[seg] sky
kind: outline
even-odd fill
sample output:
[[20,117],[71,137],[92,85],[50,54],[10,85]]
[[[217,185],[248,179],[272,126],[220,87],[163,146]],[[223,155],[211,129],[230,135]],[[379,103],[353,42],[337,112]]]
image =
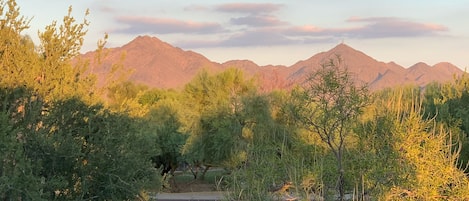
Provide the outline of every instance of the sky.
[[174,46],[200,53],[216,63],[236,59],[249,59],[260,65],[284,65],[289,66],[300,60],[305,60],[317,53],[331,49],[340,43],[344,43],[380,61],[387,62],[393,61],[405,67],[421,62],[433,65],[439,62],[449,62],[463,69],[469,68],[469,0],[397,0],[393,1],[367,0],[281,0],[261,1],[255,0],[243,1],[205,0],[72,0],[16,0],[22,15],[31,19],[30,28],[24,32],[37,41],[37,33],[56,20],[59,25],[71,5],[73,15],[79,23],[84,19],[86,10],[90,13],[86,18],[90,22],[82,52],[92,51],[97,48],[96,42],[103,38],[106,32],[109,36],[107,47],[116,47],[124,45],[140,35],[154,36]]

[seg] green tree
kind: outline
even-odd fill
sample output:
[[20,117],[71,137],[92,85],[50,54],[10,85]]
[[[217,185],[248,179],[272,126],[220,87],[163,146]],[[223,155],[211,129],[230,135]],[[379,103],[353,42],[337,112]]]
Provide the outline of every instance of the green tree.
[[176,169],[184,160],[181,152],[184,145],[188,136],[182,132],[182,125],[179,118],[179,114],[177,113],[176,109],[168,105],[161,105],[151,109],[146,118],[148,119],[149,129],[150,135],[156,135],[155,139],[158,140],[153,143],[157,143],[161,150],[161,152],[152,156],[157,168],[160,168],[162,166],[164,173],[169,173],[173,174]]
[[310,131],[314,134],[319,136],[322,142],[326,144],[334,155],[337,163],[338,178],[337,181],[337,189],[340,195],[340,199],[343,200],[345,191],[345,178],[344,155],[346,138],[350,136],[354,123],[362,110],[367,104],[368,91],[366,86],[360,87],[354,82],[351,74],[349,73],[339,57],[337,57],[321,65],[320,68],[309,75],[304,84],[302,90],[294,91],[294,95],[298,104],[295,111],[298,115],[298,120]]
[[380,105],[385,111],[378,111],[377,116],[389,115],[393,125],[388,132],[392,134],[392,154],[397,156],[391,164],[395,164],[399,179],[395,180],[393,184],[388,186],[389,191],[385,192],[383,199],[392,200],[416,200],[429,199],[462,200],[467,199],[469,186],[468,180],[463,171],[459,169],[457,163],[459,155],[460,146],[455,146],[454,142],[458,142],[458,140],[453,140],[453,134],[444,126],[435,122],[434,118],[430,118],[424,116],[420,94],[414,94],[414,98],[405,98],[404,93],[396,93],[395,97],[385,104]]
[[35,46],[29,37],[21,35],[28,26],[29,20],[21,16],[15,0],[0,1],[0,73],[1,101],[0,124],[2,131],[0,146],[2,160],[0,164],[0,199],[5,200],[78,200],[89,199],[106,200],[122,200],[133,199],[152,182],[158,183],[159,176],[150,161],[150,155],[159,151],[150,136],[143,135],[141,124],[142,120],[122,114],[113,113],[96,104],[97,95],[95,87],[95,76],[87,73],[87,62],[76,62],[72,60],[79,55],[88,22],[85,18],[80,24],[71,15],[71,8],[60,26],[55,22],[39,32],[40,44]]
[[78,62],[74,65],[72,61],[74,57],[78,55],[81,47],[88,23],[85,18],[82,23],[76,23],[75,19],[71,16],[72,9],[70,8],[67,16],[64,17],[62,25],[58,26],[56,22],[46,27],[44,32],[39,32],[40,44],[36,46],[28,36],[23,36],[22,32],[29,28],[29,20],[20,15],[20,11],[14,0],[5,1],[0,2],[0,14],[2,19],[0,22],[0,75],[4,78],[0,82],[1,83],[14,88],[24,86],[33,90],[45,100],[50,101],[54,99],[62,99],[76,96],[88,101],[95,100],[97,94],[94,94],[96,77],[91,74],[86,74],[87,64]]
[[444,124],[446,128],[450,130],[453,135],[457,137],[453,139],[459,140],[463,143],[461,153],[460,164],[465,166],[469,160],[469,120],[467,117],[469,114],[469,108],[468,104],[469,98],[469,77],[466,73],[461,76],[456,78],[451,82],[442,84],[440,83],[432,83],[431,85],[427,86],[424,92],[423,106],[425,109],[425,115],[429,117],[434,117],[437,122]]
[[[43,32],[39,32],[39,38],[41,42],[39,46],[40,64],[39,71],[35,71],[38,84],[38,91],[48,100],[57,99],[61,99],[74,96],[85,98],[90,98],[93,94],[96,78],[92,75],[86,75],[87,66],[72,65],[72,59],[79,54],[79,50],[81,49],[86,31],[89,22],[85,19],[80,23],[76,23],[76,20],[71,16],[72,8],[70,7],[67,14],[63,19],[63,22],[59,27],[55,21],[48,25]],[[89,11],[86,11],[86,17]]]
[[0,159],[0,193],[0,200],[42,200],[42,187],[41,178],[36,174],[39,167],[36,167],[31,159],[27,157],[27,153],[25,152],[25,148],[29,142],[28,136],[31,135],[31,130],[37,128],[38,114],[41,112],[42,102],[28,90],[24,88],[2,88],[0,90]]
[[240,111],[245,120],[246,124],[243,128],[242,134],[246,142],[245,149],[239,155],[243,162],[233,169],[233,171],[229,178],[231,182],[229,185],[231,199],[250,200],[268,200],[272,199],[272,189],[287,182],[291,182],[297,184],[302,184],[301,180],[305,173],[305,165],[310,157],[305,157],[301,149],[301,144],[296,137],[296,129],[280,123],[274,118],[272,105],[275,100],[272,96],[264,95],[253,95],[242,98],[243,109]]
[[113,86],[109,86],[107,92],[108,103],[109,107],[115,111],[128,113],[134,116],[144,116],[148,112],[149,108],[148,109],[149,104],[141,104],[140,101],[142,95],[148,91],[148,86],[140,84],[136,84],[130,81],[125,81],[123,82],[114,84]]
[[0,82],[3,85],[7,85],[13,88],[23,86],[30,86],[33,84],[34,78],[30,71],[24,69],[26,66],[33,67],[37,65],[37,56],[34,51],[34,45],[29,37],[23,36],[21,34],[24,30],[28,29],[30,20],[20,15],[19,8],[14,0],[9,0],[8,2],[0,1],[0,75],[2,78]]
[[243,107],[242,97],[256,92],[254,85],[252,80],[246,80],[240,70],[230,69],[216,75],[210,75],[205,71],[201,72],[192,82],[186,85],[183,93],[184,99],[187,104],[186,114],[188,118],[184,120],[187,130],[191,132],[183,151],[186,156],[189,160],[202,162],[206,167],[227,165],[226,162],[235,157],[245,142],[243,138],[242,131],[246,123],[240,113]]
[[27,155],[36,167],[41,167],[37,174],[43,179],[44,185],[42,189],[45,199],[74,200],[79,199],[118,200],[133,199],[145,189],[158,184],[159,178],[157,173],[150,161],[151,154],[157,152],[157,146],[141,131],[139,120],[123,115],[112,113],[98,105],[89,106],[77,99],[54,102],[48,114],[43,120],[39,129],[28,137],[29,142],[26,147]]

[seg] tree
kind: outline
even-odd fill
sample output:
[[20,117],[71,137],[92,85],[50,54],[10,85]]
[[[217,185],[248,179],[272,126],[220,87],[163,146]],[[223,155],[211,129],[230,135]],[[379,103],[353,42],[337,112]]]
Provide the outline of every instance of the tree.
[[241,147],[244,142],[242,131],[246,123],[240,112],[244,106],[241,101],[243,97],[257,92],[252,81],[245,79],[241,71],[236,69],[229,69],[217,75],[210,75],[205,71],[201,72],[192,82],[186,85],[183,94],[187,106],[185,123],[187,131],[191,131],[188,141],[184,147],[183,152],[189,160],[196,161],[203,163],[207,168],[215,165],[219,166],[224,165],[231,159],[236,156]]
[[156,168],[162,168],[162,175],[170,173],[173,174],[176,169],[180,164],[184,162],[182,154],[181,155],[182,148],[186,141],[187,135],[183,133],[181,128],[182,126],[180,121],[179,116],[175,108],[174,108],[169,105],[165,104],[154,108],[152,108],[147,116],[149,126],[148,131],[152,133],[148,135],[156,135],[155,139],[161,150],[160,154],[155,153],[152,159],[155,164]]
[[463,144],[461,154],[460,163],[465,166],[469,160],[469,118],[466,117],[469,115],[469,108],[468,104],[469,98],[469,75],[466,73],[456,78],[451,82],[442,84],[438,83],[433,83],[425,88],[424,95],[423,104],[425,115],[429,117],[435,117],[436,121],[444,124],[447,129],[451,130],[452,134],[458,137],[457,139],[462,141]]
[[24,69],[25,66],[30,66],[30,68],[34,68],[37,63],[37,56],[34,50],[34,45],[29,37],[23,36],[20,34],[29,27],[29,22],[30,20],[20,15],[19,8],[14,0],[6,1],[0,1],[0,76],[1,78],[0,83],[3,85],[7,85],[12,87],[31,86],[34,80],[34,78],[30,71]]
[[100,105],[88,105],[77,99],[62,100],[53,103],[48,114],[42,118],[41,126],[32,131],[31,135],[25,136],[27,142],[24,147],[27,157],[37,169],[35,173],[38,177],[42,178],[43,186],[41,190],[44,193],[42,197],[48,200],[56,199],[65,200],[88,200],[92,199],[105,200],[119,200],[132,199],[139,195],[141,191],[158,182],[160,177],[150,161],[151,154],[157,152],[157,146],[141,131],[139,120],[125,115],[113,113],[107,110]]
[[28,143],[28,136],[32,134],[31,131],[37,128],[36,126],[39,120],[39,115],[41,111],[42,102],[27,89],[23,88],[0,88],[0,171],[0,200],[47,200],[42,197],[42,190],[41,178],[36,174],[39,167],[35,166],[31,158],[28,158],[25,149]]
[[298,120],[311,132],[319,136],[322,142],[326,144],[334,155],[337,163],[337,168],[338,174],[337,187],[342,201],[344,197],[345,174],[344,161],[343,163],[346,139],[351,133],[352,126],[364,107],[367,105],[367,86],[358,86],[353,80],[353,78],[344,65],[339,56],[335,59],[331,59],[327,62],[321,65],[319,69],[310,74],[304,82],[302,90],[293,91],[297,103],[295,111],[298,116]]
[[80,23],[76,23],[75,19],[71,16],[72,9],[70,8],[67,16],[64,17],[62,26],[54,22],[45,28],[45,31],[39,33],[40,43],[36,46],[28,36],[21,35],[23,31],[29,28],[29,24],[30,20],[20,15],[20,11],[14,0],[9,0],[5,3],[3,0],[0,4],[0,13],[2,20],[0,20],[0,76],[5,79],[0,80],[0,84],[4,84],[13,88],[18,87],[26,87],[33,90],[45,100],[50,101],[54,99],[63,99],[75,96],[80,97],[84,100],[90,101],[96,99],[95,88],[96,77],[94,75],[85,73],[88,66],[84,63],[72,63],[73,58],[78,55],[86,33],[86,28],[89,22],[85,19]]
[[[380,199],[388,200],[464,200],[468,198],[468,192],[469,186],[467,175],[460,169],[457,164],[461,147],[459,139],[454,139],[450,129],[442,123],[435,122],[435,117],[428,117],[424,116],[421,97],[421,93],[414,93],[400,89],[396,89],[391,98],[382,100],[375,106],[376,110],[373,116],[387,119],[386,132],[377,132],[378,136],[374,136],[380,140],[387,140],[387,152],[382,156],[387,158],[393,167],[383,175],[388,175],[394,178],[388,182],[378,182],[385,191]],[[381,137],[381,134],[385,134],[389,136]]]
[[252,95],[243,97],[242,102],[243,107],[240,113],[246,123],[242,132],[243,139],[246,143],[245,147],[242,152],[238,152],[239,157],[242,162],[232,169],[230,176],[230,199],[239,200],[268,200],[272,198],[272,189],[287,182],[298,184],[304,172],[305,156],[298,152],[301,146],[298,141],[295,135],[296,129],[277,121],[272,113],[275,109],[272,106],[274,101],[278,101],[275,97],[267,95]]
[[115,111],[120,112],[127,113],[133,116],[139,116],[139,117],[143,116],[149,111],[148,104],[140,104],[140,97],[148,91],[148,86],[140,84],[136,84],[130,81],[123,81],[125,82],[116,83],[113,85],[108,87],[107,92],[108,103],[108,107]]
[[86,62],[72,62],[79,53],[88,22],[85,18],[82,23],[76,23],[70,9],[61,26],[54,22],[43,31],[39,32],[40,44],[36,47],[29,37],[21,35],[28,26],[29,20],[21,17],[16,2],[12,0],[0,1],[0,78],[0,128],[0,200],[124,200],[133,199],[153,181],[160,179],[150,161],[150,154],[158,151],[149,136],[142,135],[141,119],[111,112],[100,105],[91,103],[96,102],[95,77],[87,73]]

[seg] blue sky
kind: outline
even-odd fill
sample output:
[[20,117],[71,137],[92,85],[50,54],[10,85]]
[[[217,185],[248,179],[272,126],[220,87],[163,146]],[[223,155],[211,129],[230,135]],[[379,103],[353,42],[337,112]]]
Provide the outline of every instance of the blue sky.
[[393,61],[406,67],[421,61],[431,65],[441,61],[448,61],[463,69],[469,67],[469,1],[457,0],[446,1],[434,0],[420,0],[408,1],[404,0],[388,1],[366,0],[300,0],[242,1],[204,0],[195,1],[171,0],[56,0],[39,1],[35,0],[17,0],[22,14],[27,17],[32,17],[31,27],[26,33],[35,38],[38,32],[55,20],[59,23],[71,5],[73,9],[72,15],[81,20],[87,8],[91,11],[87,19],[91,22],[82,52],[93,50],[97,42],[105,33],[109,34],[108,47],[121,46],[139,35],[151,35],[180,48],[199,52],[213,61],[222,62],[233,59],[249,59],[261,65],[274,64],[291,65],[300,60],[304,60],[317,53],[328,50],[342,42],[371,56],[380,61],[387,62]]

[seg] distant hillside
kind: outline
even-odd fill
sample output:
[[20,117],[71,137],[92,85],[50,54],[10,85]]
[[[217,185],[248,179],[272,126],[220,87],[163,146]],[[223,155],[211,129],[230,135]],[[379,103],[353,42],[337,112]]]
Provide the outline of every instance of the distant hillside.
[[[200,70],[204,68],[210,71],[219,71],[223,69],[220,64],[210,61],[205,57],[192,51],[185,51],[162,41],[154,37],[144,36],[139,36],[129,43],[121,47],[108,49],[107,55],[102,64],[98,67],[94,67],[96,73],[102,78],[105,74],[111,70],[111,64],[120,63],[121,58],[124,54],[125,57],[122,64],[128,69],[133,69],[133,73],[130,75],[129,80],[152,87],[161,88],[178,88],[189,82]],[[93,58],[96,52],[88,52],[83,56],[89,58]]]
[[[306,75],[319,67],[322,63],[339,54],[352,74],[356,75],[357,82],[368,83],[372,90],[412,83],[423,86],[433,81],[443,82],[453,79],[453,75],[458,75],[464,72],[457,67],[444,61],[433,66],[422,63],[418,63],[408,68],[403,67],[393,62],[387,63],[378,61],[363,53],[344,44],[340,44],[328,51],[316,54],[305,60],[299,61],[291,66],[274,65],[260,66],[249,60],[233,60],[222,63],[212,62],[202,55],[192,51],[185,51],[162,41],[155,37],[140,36],[122,47],[108,49],[108,54],[100,67],[93,66],[94,71],[101,80],[111,69],[111,65],[118,63],[124,54],[125,58],[122,64],[128,69],[133,69],[133,73],[129,76],[129,80],[157,88],[181,88],[192,79],[202,69],[206,69],[210,72],[218,72],[228,68],[238,68],[242,70],[249,76],[253,76],[258,79],[261,90],[268,91],[275,89],[285,89],[302,82]],[[97,52],[91,52],[81,55],[86,58],[92,58]]]

